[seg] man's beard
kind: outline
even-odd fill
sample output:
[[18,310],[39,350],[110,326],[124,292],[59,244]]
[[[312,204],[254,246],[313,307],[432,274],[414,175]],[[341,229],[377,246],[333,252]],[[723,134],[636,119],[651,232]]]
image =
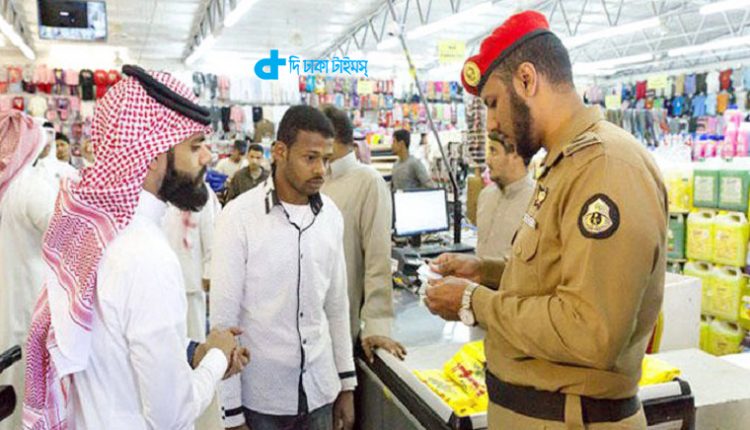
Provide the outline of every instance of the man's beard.
[[177,171],[174,165],[174,156],[172,152],[168,152],[168,165],[166,175],[159,190],[159,196],[164,200],[172,204],[181,210],[195,212],[200,211],[206,203],[208,199],[208,190],[204,181],[206,170],[205,166],[195,178],[191,178],[187,173]]
[[528,105],[518,96],[513,88],[509,88],[511,118],[516,146],[516,152],[523,158],[530,158],[538,152],[541,146],[538,142],[535,142],[531,131],[532,119]]

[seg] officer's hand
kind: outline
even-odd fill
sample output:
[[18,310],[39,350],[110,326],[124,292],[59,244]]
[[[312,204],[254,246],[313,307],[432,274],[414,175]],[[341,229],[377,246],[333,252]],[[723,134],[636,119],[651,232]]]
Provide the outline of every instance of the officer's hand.
[[444,276],[452,276],[467,279],[479,283],[481,278],[480,267],[481,260],[477,257],[469,254],[449,253],[444,253],[429,263],[431,270]]
[[380,348],[385,350],[400,359],[403,360],[407,354],[404,346],[388,337],[384,336],[369,336],[361,339],[362,348],[367,359],[371,364],[374,360],[374,350]]
[[424,301],[430,312],[448,321],[455,321],[459,320],[458,314],[460,309],[464,291],[471,283],[471,281],[453,277],[449,277],[430,281],[426,293]]

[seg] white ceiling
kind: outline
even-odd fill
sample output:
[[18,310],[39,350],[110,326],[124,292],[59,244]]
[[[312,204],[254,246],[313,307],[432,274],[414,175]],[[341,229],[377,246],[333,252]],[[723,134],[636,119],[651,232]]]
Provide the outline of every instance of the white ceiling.
[[[652,52],[657,59],[636,71],[689,67],[702,63],[750,58],[750,47],[716,54],[704,53],[689,58],[663,59],[668,49],[702,43],[722,36],[750,34],[750,8],[707,16],[698,15],[698,8],[712,0],[497,0],[490,11],[470,18],[440,32],[418,40],[409,40],[408,44],[419,66],[434,68],[437,42],[440,38],[466,40],[470,51],[477,48],[478,41],[514,11],[531,8],[544,12],[550,18],[552,29],[563,37],[583,34],[656,16],[662,16],[662,26],[622,36],[596,41],[571,50],[573,62],[589,62]],[[328,0],[306,1],[284,0],[259,0],[233,28],[219,28],[215,34],[217,41],[210,53],[196,63],[195,67],[218,66],[232,59],[250,59],[267,53],[269,49],[279,49],[282,56],[294,55],[309,58],[321,55],[385,6],[384,0]],[[110,38],[105,45],[123,50],[131,62],[179,62],[188,54],[191,40],[204,14],[209,0],[107,0]],[[348,51],[379,52],[370,63],[374,67],[390,67],[403,62],[399,45],[378,50],[372,33],[394,29],[389,16],[384,25],[375,18],[365,39],[360,50],[351,44]],[[55,44],[38,39],[36,0],[11,0],[22,12],[35,49],[42,60]],[[459,12],[488,0],[418,0],[423,11],[431,4],[428,23],[452,15],[452,5],[458,5]],[[396,0],[395,9],[399,15],[406,15],[405,30],[410,30],[421,25],[416,0],[404,0]],[[0,57],[18,54],[17,50],[7,42],[0,41]],[[72,44],[74,51],[96,57],[88,44]]]

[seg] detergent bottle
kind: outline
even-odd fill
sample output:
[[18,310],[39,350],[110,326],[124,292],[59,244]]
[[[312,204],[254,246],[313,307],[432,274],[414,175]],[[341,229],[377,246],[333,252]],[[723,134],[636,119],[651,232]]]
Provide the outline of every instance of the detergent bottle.
[[711,300],[712,314],[713,315],[725,321],[737,323],[738,319],[738,315],[740,307],[741,296],[747,284],[747,280],[738,268],[725,266],[715,266],[713,270],[712,284],[713,288],[713,296]]
[[717,215],[714,219],[713,226],[713,234],[712,261],[715,263],[731,266],[740,267],[744,265],[746,261],[747,245],[750,238],[750,226],[744,213],[731,212]]
[[714,221],[716,216],[714,211],[702,210],[692,213],[688,216],[687,225],[687,231],[686,252],[688,259],[697,260],[711,261],[713,256]]
[[713,267],[710,263],[695,261],[691,261],[686,263],[683,271],[683,275],[695,277],[701,280],[701,289],[702,293],[701,302],[701,313],[704,315],[712,315],[712,300],[714,292],[713,289]]

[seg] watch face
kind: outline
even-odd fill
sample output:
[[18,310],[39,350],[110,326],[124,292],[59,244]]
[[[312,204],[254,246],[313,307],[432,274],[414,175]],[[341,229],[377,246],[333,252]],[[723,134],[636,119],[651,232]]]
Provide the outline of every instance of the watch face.
[[474,315],[472,311],[468,309],[461,309],[459,312],[459,316],[462,323],[468,326],[474,326],[475,324],[475,320]]

